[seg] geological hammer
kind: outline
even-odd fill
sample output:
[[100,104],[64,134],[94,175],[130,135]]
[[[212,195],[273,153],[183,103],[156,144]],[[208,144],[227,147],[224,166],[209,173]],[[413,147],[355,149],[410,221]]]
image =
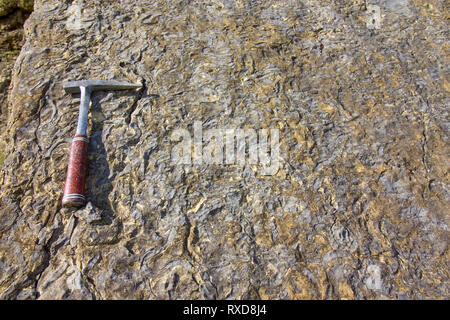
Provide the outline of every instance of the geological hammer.
[[91,93],[95,91],[116,90],[126,90],[140,88],[141,84],[133,84],[125,82],[121,82],[112,80],[83,80],[79,81],[70,81],[64,83],[63,87],[67,93],[81,93],[80,107],[78,121],[77,130],[72,142],[70,153],[63,197],[62,201],[62,205],[66,207],[78,207],[82,206],[86,203],[85,192],[85,184],[87,164],[88,139],[87,134],[87,124]]

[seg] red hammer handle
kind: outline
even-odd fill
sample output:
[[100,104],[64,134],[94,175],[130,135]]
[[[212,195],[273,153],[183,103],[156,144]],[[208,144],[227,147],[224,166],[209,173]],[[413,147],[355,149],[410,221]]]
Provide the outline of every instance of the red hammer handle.
[[69,158],[67,173],[62,204],[64,207],[78,207],[82,206],[86,203],[85,194],[85,186],[87,163],[88,139],[86,135],[75,135],[75,136],[72,142]]

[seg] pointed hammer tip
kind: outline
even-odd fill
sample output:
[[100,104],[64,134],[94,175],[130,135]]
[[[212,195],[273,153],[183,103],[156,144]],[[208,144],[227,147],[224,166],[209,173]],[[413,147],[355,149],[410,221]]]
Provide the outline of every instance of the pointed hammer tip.
[[112,80],[108,80],[93,79],[89,80],[70,81],[64,82],[63,87],[66,92],[71,93],[80,93],[80,87],[89,87],[92,91],[109,90],[127,90],[141,88],[142,84],[139,83],[137,84],[127,82]]

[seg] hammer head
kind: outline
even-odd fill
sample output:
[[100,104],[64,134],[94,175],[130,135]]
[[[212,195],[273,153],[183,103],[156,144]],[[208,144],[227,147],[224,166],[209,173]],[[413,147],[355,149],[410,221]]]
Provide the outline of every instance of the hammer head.
[[126,90],[139,88],[142,86],[139,84],[134,84],[126,82],[122,82],[113,80],[103,80],[94,79],[90,80],[73,81],[65,82],[63,86],[66,92],[71,93],[80,93],[80,87],[86,87],[91,89],[91,91],[110,90]]

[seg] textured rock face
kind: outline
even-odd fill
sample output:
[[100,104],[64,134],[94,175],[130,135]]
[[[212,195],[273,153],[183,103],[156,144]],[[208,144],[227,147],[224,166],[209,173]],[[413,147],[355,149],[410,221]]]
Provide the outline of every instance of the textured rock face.
[[[39,0],[25,26],[26,42],[14,67],[5,144],[6,160],[1,168],[0,239],[0,297],[4,299],[185,299],[241,298],[276,299],[449,298],[448,209],[449,204],[448,141],[448,8],[444,1],[339,1],[330,5],[328,1],[215,1],[207,5],[199,1],[71,1]],[[192,134],[195,121],[201,121],[204,129],[274,128],[279,130],[280,166],[275,175],[261,175],[257,165],[178,165],[171,163],[172,133],[181,127]],[[94,94],[89,121],[89,163],[87,185],[88,206],[79,210],[60,208],[71,138],[75,132],[79,99],[63,92],[62,81],[87,78],[117,79],[144,84],[137,92],[101,92]]]
[[[0,136],[3,134],[7,112],[7,95],[11,79],[11,74],[13,66],[23,44],[23,27],[24,22],[28,17],[33,8],[33,1],[28,1],[26,7],[24,2],[10,1],[0,1],[0,130],[1,128]],[[4,143],[2,138],[0,138],[0,165],[3,164],[4,156]]]
[[0,0],[0,17],[6,16],[12,12],[16,11],[18,9],[24,11],[29,12],[33,10],[34,1],[32,0]]

